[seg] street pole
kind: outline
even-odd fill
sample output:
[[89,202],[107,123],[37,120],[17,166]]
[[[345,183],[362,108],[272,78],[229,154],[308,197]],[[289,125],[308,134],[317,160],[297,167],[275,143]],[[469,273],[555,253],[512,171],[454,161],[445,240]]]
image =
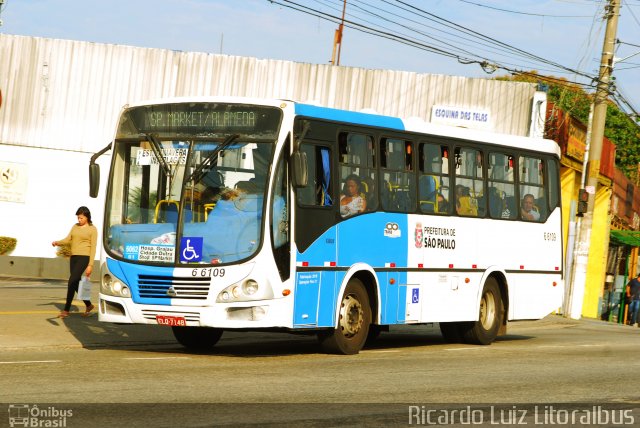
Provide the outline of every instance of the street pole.
[[[579,255],[581,241],[580,240],[580,233],[582,222],[582,216],[579,215],[573,227],[574,239],[572,251],[572,256],[569,267],[570,271],[570,275],[568,279],[570,284],[574,284],[577,271],[577,263],[576,261]],[[591,145],[592,130],[594,110],[593,100],[590,105],[590,110],[588,118],[588,124],[586,138],[586,144],[582,168],[580,189],[584,189],[586,185],[587,175],[587,170],[589,158],[589,153]],[[571,303],[573,300],[573,287],[569,286],[565,291],[565,296],[563,308],[563,314],[571,314]]]
[[[333,49],[331,61],[331,65],[339,65],[340,61],[341,42],[342,38],[346,8],[346,0],[344,0],[343,4],[343,8],[341,22],[338,28],[335,32],[334,37]],[[337,54],[337,60],[335,59]]]
[[599,77],[594,98],[594,103],[593,119],[590,125],[591,131],[589,152],[588,153],[587,184],[585,188],[588,194],[588,201],[587,210],[580,224],[576,256],[574,262],[575,271],[570,285],[568,306],[569,312],[564,314],[574,319],[579,319],[581,316],[586,284],[593,215],[597,190],[607,108],[607,101],[609,93],[609,84],[613,69],[614,51],[621,0],[609,0],[605,8],[605,15],[607,19],[607,23],[599,72]]

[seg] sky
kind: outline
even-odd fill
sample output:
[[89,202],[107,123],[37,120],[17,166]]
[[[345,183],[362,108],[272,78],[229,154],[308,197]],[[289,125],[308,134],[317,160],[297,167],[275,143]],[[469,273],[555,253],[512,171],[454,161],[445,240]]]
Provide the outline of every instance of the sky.
[[[597,74],[603,45],[605,25],[602,17],[607,0],[347,0],[344,32],[340,52],[340,65],[344,66],[478,77],[506,75],[510,71],[535,71],[588,85]],[[0,33],[178,50],[285,60],[308,63],[327,64],[331,62],[334,36],[345,0],[5,0],[0,12]],[[614,70],[616,89],[631,105],[636,112],[640,112],[640,0],[623,0],[617,32],[616,64]]]

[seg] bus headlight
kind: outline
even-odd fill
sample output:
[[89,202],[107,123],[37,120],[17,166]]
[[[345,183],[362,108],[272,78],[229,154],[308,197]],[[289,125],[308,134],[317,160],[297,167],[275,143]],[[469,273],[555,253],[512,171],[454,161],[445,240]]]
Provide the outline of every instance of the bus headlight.
[[242,289],[245,295],[250,296],[256,294],[259,288],[257,281],[250,279],[246,281],[242,284]]
[[113,277],[109,274],[105,274],[102,279],[100,291],[103,295],[104,294],[117,297],[123,297],[127,298],[131,297],[130,289],[118,279]]
[[241,295],[240,287],[236,286],[235,285],[232,289],[232,294],[235,299],[237,299],[242,296]]
[[257,300],[269,298],[273,298],[273,293],[270,286],[264,284],[260,285],[259,282],[253,279],[248,279],[240,283],[237,283],[227,287],[220,292],[216,300],[218,302],[225,303],[229,302]]

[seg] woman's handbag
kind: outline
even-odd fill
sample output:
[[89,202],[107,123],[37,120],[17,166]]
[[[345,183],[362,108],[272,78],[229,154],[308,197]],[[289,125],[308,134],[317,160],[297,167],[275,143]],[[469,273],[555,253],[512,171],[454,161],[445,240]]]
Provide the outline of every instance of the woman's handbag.
[[78,287],[78,291],[77,295],[79,300],[91,300],[91,282],[89,281],[89,277],[83,275],[79,283]]

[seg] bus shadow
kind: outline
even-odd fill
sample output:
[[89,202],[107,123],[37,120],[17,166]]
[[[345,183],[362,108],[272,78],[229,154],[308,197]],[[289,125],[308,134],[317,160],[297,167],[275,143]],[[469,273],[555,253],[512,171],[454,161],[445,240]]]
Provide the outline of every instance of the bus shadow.
[[[72,336],[83,348],[90,349],[145,347],[169,344],[175,344],[175,340],[170,330],[161,326],[100,323],[95,309],[89,317],[82,316],[84,312],[84,305],[73,303],[70,309],[70,315],[65,318],[51,317],[46,320],[52,326],[58,327],[62,326],[66,328],[66,333],[58,329],[59,334]],[[62,304],[52,302],[48,304],[56,307],[60,312],[63,308]],[[66,338],[60,337],[60,343],[64,343]]]
[[536,338],[533,336],[522,335],[512,334],[505,334],[507,335],[500,336],[496,338],[496,342],[509,341],[513,341],[530,340]]
[[[303,333],[259,331],[225,331],[220,340],[212,349],[205,351],[196,351],[185,348],[176,341],[170,328],[165,326],[116,324],[99,322],[97,313],[93,312],[89,317],[82,317],[84,306],[73,304],[69,317],[63,319],[55,317],[46,320],[53,326],[63,326],[83,348],[91,350],[109,349],[114,350],[121,349],[129,351],[145,353],[158,353],[176,355],[203,355],[244,358],[271,357],[320,354],[324,353],[315,334],[310,332]],[[374,340],[366,344],[362,351],[379,351],[417,347],[448,346],[453,345],[445,341],[440,332],[437,324],[415,326],[407,325],[391,326],[388,332],[383,332]],[[521,340],[530,340],[531,336],[509,334],[497,338],[495,342]],[[62,304],[48,303],[62,311]],[[455,344],[459,346],[478,346],[474,345]]]

